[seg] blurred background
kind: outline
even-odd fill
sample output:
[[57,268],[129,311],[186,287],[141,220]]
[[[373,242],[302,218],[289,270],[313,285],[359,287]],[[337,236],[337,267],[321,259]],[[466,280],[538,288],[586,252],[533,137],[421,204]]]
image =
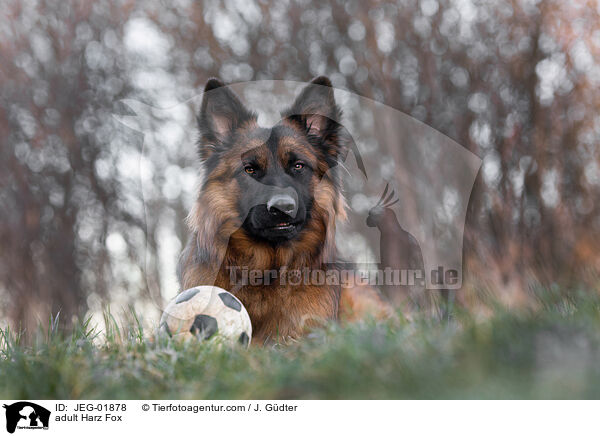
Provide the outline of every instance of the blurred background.
[[48,1],[0,0],[0,291],[1,322],[30,329],[59,311],[66,326],[76,317],[99,312],[105,303],[147,311],[150,287],[175,290],[174,264],[187,236],[184,219],[193,201],[198,172],[195,159],[196,131],[181,129],[181,123],[193,125],[193,113],[182,112],[180,121],[156,132],[152,154],[143,158],[143,135],[118,124],[111,114],[124,110],[117,101],[126,98],[165,108],[197,95],[208,77],[215,76],[227,82],[275,79],[306,81],[321,73],[329,76],[335,86],[391,106],[437,129],[483,159],[471,198],[465,232],[463,288],[456,293],[457,304],[474,309],[489,295],[509,305],[535,305],[534,295],[540,287],[566,289],[581,287],[597,293],[600,262],[599,168],[600,108],[600,1],[401,0],[396,2],[354,1],[159,1],[52,0]]

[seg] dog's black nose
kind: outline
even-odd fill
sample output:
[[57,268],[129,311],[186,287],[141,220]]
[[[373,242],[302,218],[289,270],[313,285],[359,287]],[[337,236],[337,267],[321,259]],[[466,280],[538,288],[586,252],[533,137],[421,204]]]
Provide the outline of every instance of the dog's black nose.
[[298,210],[298,206],[296,201],[289,195],[285,194],[277,194],[272,197],[267,203],[267,209],[271,214],[275,215],[279,212],[283,213],[287,215],[292,218],[295,218]]

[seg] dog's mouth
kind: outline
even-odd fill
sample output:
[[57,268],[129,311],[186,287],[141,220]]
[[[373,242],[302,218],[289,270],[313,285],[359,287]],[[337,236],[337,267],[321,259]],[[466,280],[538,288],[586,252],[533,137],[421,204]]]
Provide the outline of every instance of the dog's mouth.
[[250,228],[250,233],[257,237],[268,240],[273,243],[277,243],[293,239],[297,236],[303,227],[304,222],[302,219],[297,221],[280,221],[273,224],[268,224],[258,228]]
[[277,231],[285,231],[293,229],[296,225],[292,223],[286,222],[282,222],[275,225],[276,226],[269,227],[269,229]]
[[270,225],[263,227],[262,231],[264,236],[272,236],[276,238],[282,237],[287,239],[294,236],[301,228],[304,221],[280,221],[274,225]]
[[279,214],[267,213],[266,208],[260,207],[256,207],[250,211],[244,221],[243,226],[248,234],[259,239],[266,240],[272,243],[279,243],[296,238],[303,228],[307,218],[303,210],[294,217],[288,216],[282,213]]

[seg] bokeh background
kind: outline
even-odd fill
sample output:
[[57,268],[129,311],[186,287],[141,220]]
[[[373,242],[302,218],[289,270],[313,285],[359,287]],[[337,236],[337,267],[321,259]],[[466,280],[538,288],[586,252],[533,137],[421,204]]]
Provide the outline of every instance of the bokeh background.
[[117,102],[131,98],[155,107],[167,107],[197,95],[207,78],[216,76],[227,82],[278,79],[304,81],[324,73],[339,87],[391,106],[437,129],[483,159],[471,199],[465,233],[465,285],[456,294],[456,303],[474,310],[489,296],[508,305],[532,305],[539,289],[569,290],[578,286],[597,293],[600,262],[599,219],[600,170],[598,144],[600,136],[600,1],[403,0],[395,2],[357,1],[151,1],[60,0],[40,1],[0,0],[0,308],[2,322],[30,329],[59,311],[66,326],[76,317],[99,312],[105,304],[132,306],[142,313],[148,308],[149,286],[172,290],[175,285],[174,266],[187,235],[184,219],[192,203],[198,171],[195,160],[196,131],[180,127],[193,124],[193,113],[181,112],[181,123],[172,123],[156,133],[152,156],[142,157],[143,135],[119,125],[111,114],[125,110]]

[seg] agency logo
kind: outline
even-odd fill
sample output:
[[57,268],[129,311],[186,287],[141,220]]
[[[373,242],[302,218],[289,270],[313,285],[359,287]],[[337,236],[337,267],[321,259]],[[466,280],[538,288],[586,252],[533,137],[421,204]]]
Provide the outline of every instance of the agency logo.
[[10,405],[2,405],[6,410],[6,428],[9,433],[14,433],[16,429],[42,429],[47,430],[49,426],[49,421],[51,413],[50,411],[43,407],[31,402],[21,401],[23,402],[17,402]]

